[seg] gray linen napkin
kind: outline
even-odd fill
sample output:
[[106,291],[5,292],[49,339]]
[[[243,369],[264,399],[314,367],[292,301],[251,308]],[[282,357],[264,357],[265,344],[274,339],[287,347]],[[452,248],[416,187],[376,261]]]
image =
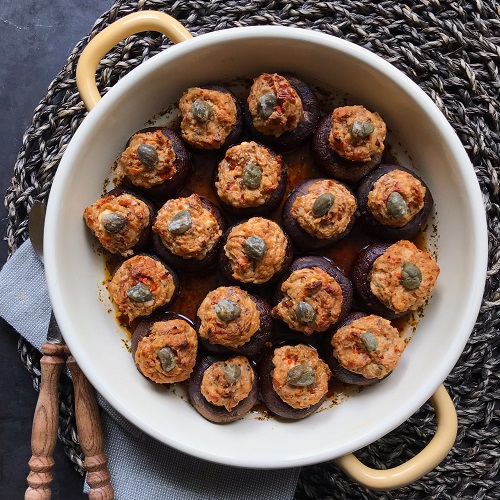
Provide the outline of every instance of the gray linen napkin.
[[[283,500],[293,498],[300,469],[258,470],[228,467],[212,463],[186,455],[161,443],[142,432],[118,413],[98,394],[98,400],[103,410],[102,415],[105,445],[115,496],[118,500],[254,500]],[[30,242],[26,241],[11,257],[0,272],[0,315],[20,334],[39,350],[46,338],[51,309],[43,266],[36,257]]]

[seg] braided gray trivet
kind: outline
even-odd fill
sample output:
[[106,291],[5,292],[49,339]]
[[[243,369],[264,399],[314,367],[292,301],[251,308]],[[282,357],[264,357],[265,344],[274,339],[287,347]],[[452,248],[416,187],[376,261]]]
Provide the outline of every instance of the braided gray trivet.
[[[490,256],[486,289],[480,314],[468,344],[446,384],[458,411],[459,432],[455,446],[443,463],[421,481],[391,493],[373,493],[347,479],[334,465],[328,463],[303,468],[296,494],[296,499],[413,499],[418,498],[441,499],[462,498],[495,500],[500,498],[498,475],[500,464],[500,411],[496,402],[500,397],[499,355],[500,285],[500,195],[498,175],[500,171],[500,83],[498,71],[500,59],[500,33],[499,4],[494,1],[446,1],[432,0],[408,1],[404,4],[391,1],[315,1],[213,0],[206,2],[191,0],[147,0],[135,2],[122,0],[115,3],[110,10],[98,19],[91,32],[90,38],[118,18],[137,10],[154,9],[170,13],[195,35],[236,26],[275,24],[313,29],[343,38],[372,50],[407,74],[433,99],[457,132],[473,163],[483,193],[488,219]],[[9,221],[7,236],[10,250],[14,251],[27,236],[27,213],[34,200],[46,201],[54,173],[67,144],[86,113],[77,91],[74,78],[77,59],[87,41],[87,37],[74,48],[64,68],[50,85],[46,96],[35,110],[32,124],[25,134],[12,181],[5,200]],[[382,468],[398,465],[417,453],[431,438],[435,429],[432,410],[427,406],[386,437],[360,451],[357,455],[368,465]],[[169,42],[156,33],[129,37],[109,54],[98,68],[98,85],[102,94],[127,72],[168,46]],[[71,384],[64,378],[61,384],[60,436],[70,457],[81,471],[81,453],[74,428]],[[37,388],[39,378],[39,353],[24,341],[20,341],[21,358],[32,374]]]

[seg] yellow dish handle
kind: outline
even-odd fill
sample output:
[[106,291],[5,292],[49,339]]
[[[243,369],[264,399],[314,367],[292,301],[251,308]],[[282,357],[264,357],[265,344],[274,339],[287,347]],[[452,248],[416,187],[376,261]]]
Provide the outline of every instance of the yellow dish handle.
[[427,446],[418,454],[407,462],[394,468],[385,470],[378,470],[370,468],[361,463],[353,454],[346,455],[335,460],[338,466],[352,479],[368,488],[375,490],[390,490],[400,488],[417,480],[432,470],[446,457],[453,446],[457,435],[458,423],[455,407],[445,387],[441,385],[432,396],[430,401],[436,413],[437,421],[437,432]]
[[96,85],[96,69],[102,58],[117,44],[128,36],[145,31],[157,31],[165,35],[174,43],[179,43],[193,37],[177,20],[164,13],[155,11],[140,11],[128,15],[116,21],[99,33],[91,40],[83,51],[77,64],[76,81],[79,92],[86,107],[90,111],[97,103],[101,97]]

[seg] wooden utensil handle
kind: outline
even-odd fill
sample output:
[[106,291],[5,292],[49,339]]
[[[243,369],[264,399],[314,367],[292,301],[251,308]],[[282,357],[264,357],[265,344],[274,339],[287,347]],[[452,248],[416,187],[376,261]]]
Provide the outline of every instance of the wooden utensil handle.
[[33,419],[32,434],[32,456],[29,461],[30,471],[27,480],[29,486],[25,493],[25,500],[41,500],[50,499],[51,495],[50,484],[52,480],[51,469],[54,463],[53,454],[57,439],[58,421],[59,410],[58,405],[58,385],[59,377],[64,361],[64,345],[59,344],[43,343],[42,348],[43,355],[40,361],[41,367],[41,382],[39,395]]
[[90,488],[89,498],[93,500],[109,500],[114,498],[114,492],[110,482],[110,475],[107,465],[108,460],[104,452],[102,427],[99,410],[93,388],[66,347],[68,366],[72,375],[75,395],[75,407],[76,423],[81,447],[85,457],[84,462],[84,467],[87,471],[87,482]]

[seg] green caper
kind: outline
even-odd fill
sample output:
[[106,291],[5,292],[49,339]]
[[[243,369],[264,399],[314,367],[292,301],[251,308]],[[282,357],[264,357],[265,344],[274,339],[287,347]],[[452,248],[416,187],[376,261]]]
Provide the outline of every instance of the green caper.
[[246,239],[244,249],[246,254],[250,257],[257,259],[261,259],[265,254],[267,250],[267,246],[264,240],[257,236],[251,236]]
[[224,377],[228,384],[233,385],[238,381],[241,375],[241,371],[240,367],[236,364],[226,364],[224,368]]
[[310,366],[305,364],[300,364],[295,366],[288,371],[287,378],[287,383],[291,385],[296,386],[303,387],[312,385],[316,380],[316,373],[314,369]]
[[171,371],[177,364],[176,356],[173,350],[170,347],[166,346],[157,351],[157,356],[161,364],[163,370],[167,372]]
[[403,196],[397,191],[393,191],[389,196],[386,203],[386,208],[388,215],[397,218],[401,218],[407,215],[408,211],[408,206]]
[[256,189],[260,187],[262,179],[262,172],[260,168],[254,163],[248,163],[244,168],[242,174],[242,180],[245,186],[251,189]]
[[194,117],[198,122],[203,123],[207,122],[213,115],[213,110],[212,106],[209,102],[198,99],[193,102],[191,107],[191,111]]
[[153,169],[157,164],[159,160],[158,153],[155,147],[151,145],[147,144],[143,144],[138,147],[137,151],[139,159],[146,167]]
[[351,136],[355,141],[360,140],[366,139],[375,129],[374,125],[368,121],[361,121],[355,120],[349,128],[349,132]]
[[324,193],[318,197],[315,201],[312,207],[312,212],[315,217],[321,217],[327,214],[331,207],[333,206],[335,198],[331,193]]
[[175,235],[182,235],[192,227],[192,218],[189,210],[179,210],[176,214],[172,219],[168,226],[168,230]]
[[295,310],[296,316],[299,322],[304,323],[308,323],[313,322],[316,318],[316,312],[313,306],[307,302],[301,300],[297,305]]
[[138,283],[130,288],[126,292],[127,296],[132,300],[139,303],[147,302],[153,298],[152,292],[150,288],[142,282],[138,282]]
[[105,214],[101,216],[101,222],[105,230],[110,233],[116,233],[125,227],[126,222],[126,218],[122,215],[117,213],[110,212]]
[[375,351],[378,347],[378,342],[377,338],[374,333],[368,330],[368,331],[363,332],[360,337],[367,351],[371,352]]
[[240,316],[241,312],[241,308],[238,304],[231,300],[223,298],[215,305],[215,309],[216,313],[220,320],[225,322],[229,322],[236,319]]
[[277,98],[275,93],[271,91],[264,94],[259,98],[256,106],[257,114],[264,120],[268,119],[272,114],[277,103]]
[[400,282],[406,289],[411,290],[415,289],[419,287],[422,281],[422,273],[420,269],[416,265],[411,262],[405,262],[402,267]]

